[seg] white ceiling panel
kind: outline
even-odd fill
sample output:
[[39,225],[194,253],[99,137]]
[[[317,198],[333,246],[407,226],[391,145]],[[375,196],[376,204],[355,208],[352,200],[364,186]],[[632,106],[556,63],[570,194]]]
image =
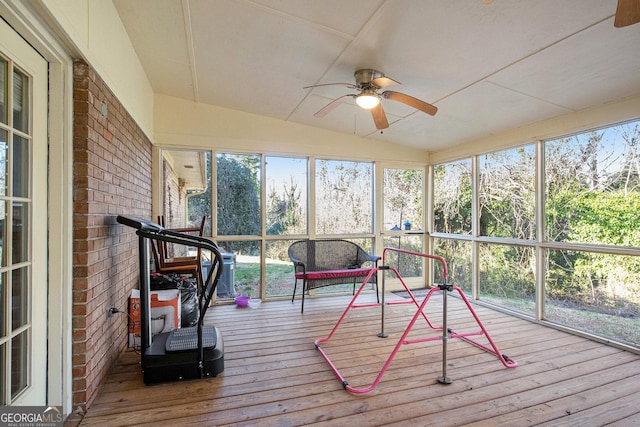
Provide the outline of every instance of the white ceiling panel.
[[[617,0],[495,0],[487,4],[482,0],[159,0],[113,0],[156,93],[351,134],[433,150],[443,149],[542,120],[640,93],[640,23],[626,28],[613,28]],[[313,114],[343,94],[355,94],[359,91],[341,86],[302,88],[319,83],[354,83],[354,71],[371,67],[402,83],[385,89],[399,91],[433,104],[440,109],[434,118],[397,102],[382,99],[390,127],[381,133],[376,130],[370,113],[346,102],[319,120]]]
[[146,73],[152,83],[155,92],[175,97],[195,100],[194,95],[194,83],[188,67],[185,67],[184,63],[174,61],[169,58],[163,58],[142,56],[141,59],[147,64]]
[[[640,93],[640,24],[611,31],[613,24],[613,17],[553,46],[533,57],[528,58],[492,76],[489,81],[555,104],[576,110],[582,109],[586,105],[594,106]],[[617,73],[613,71],[623,64],[624,68]]]
[[383,2],[382,0],[324,0],[320,1],[314,0],[255,0],[251,3],[269,8],[272,12],[281,14],[307,21],[307,23],[325,27],[326,31],[339,32],[354,38],[374,12],[378,9]]
[[278,118],[286,119],[305,93],[302,88],[310,80],[317,79],[322,66],[330,61],[344,49],[349,40],[306,23],[241,1],[224,0],[215,2],[220,8],[209,8],[210,1],[192,1],[191,9],[194,28],[199,28],[194,34],[194,41],[199,91],[201,102],[221,105],[230,108]]

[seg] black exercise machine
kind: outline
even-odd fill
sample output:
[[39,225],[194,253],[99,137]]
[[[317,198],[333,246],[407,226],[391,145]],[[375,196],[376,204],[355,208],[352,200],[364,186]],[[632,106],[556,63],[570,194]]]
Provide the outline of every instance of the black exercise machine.
[[[219,330],[214,325],[204,325],[204,318],[223,270],[223,257],[216,244],[210,240],[202,237],[171,231],[153,222],[131,216],[119,215],[116,220],[122,224],[136,229],[139,238],[141,328],[141,360],[144,382],[147,384],[184,379],[194,379],[215,376],[224,370],[223,340]],[[184,245],[211,251],[212,255],[211,264],[203,288],[198,290],[199,318],[196,326],[180,328],[152,336],[151,330],[150,301],[150,273],[149,244],[151,240]]]

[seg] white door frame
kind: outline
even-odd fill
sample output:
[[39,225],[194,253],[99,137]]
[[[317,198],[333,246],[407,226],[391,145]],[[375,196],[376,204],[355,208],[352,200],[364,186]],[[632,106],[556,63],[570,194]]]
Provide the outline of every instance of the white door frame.
[[[22,328],[17,328],[11,333],[7,333],[7,338],[24,328],[20,335],[27,338],[23,343],[26,354],[25,364],[20,366],[26,375],[23,381],[26,387],[14,396],[8,384],[15,368],[13,362],[0,368],[13,372],[5,377],[6,397],[11,399],[10,404],[18,406],[46,404],[47,370],[47,314],[48,308],[47,250],[46,246],[38,244],[47,234],[47,218],[39,213],[47,210],[47,91],[47,62],[8,25],[0,20],[0,49],[8,60],[9,67],[7,71],[8,106],[7,163],[7,180],[11,184],[11,177],[21,175],[29,177],[23,193],[13,194],[10,187],[6,194],[12,197],[5,202],[7,232],[17,225],[12,220],[14,210],[22,204],[25,208],[14,221],[24,221],[25,229],[21,234],[28,237],[21,243],[26,246],[27,257],[20,260],[29,262],[15,271],[12,260],[13,256],[5,256],[9,269],[6,274],[5,297],[13,297],[12,272],[21,270],[28,273],[19,280],[26,286],[19,296],[26,321]],[[16,86],[11,81],[17,72],[24,76],[22,103],[23,115],[27,120],[22,125],[28,147],[20,156],[27,159],[18,160],[27,171],[12,171],[12,166],[17,168],[12,151],[19,125],[12,123],[13,100],[17,96],[11,92]],[[11,233],[7,233],[3,246],[11,248]],[[8,352],[15,337],[5,343]]]
[[[423,214],[422,223],[419,230],[423,230],[422,241],[424,251],[427,252],[429,248],[427,245],[427,214],[426,203],[428,198],[427,175],[427,167],[423,164],[414,164],[403,162],[380,162],[376,164],[376,198],[375,202],[377,215],[376,218],[376,224],[377,242],[376,253],[382,255],[384,247],[384,238],[394,235],[403,235],[403,231],[392,233],[385,229],[384,218],[384,198],[385,194],[384,185],[384,169],[396,169],[417,170],[422,172],[423,176],[423,190],[422,194]],[[432,282],[430,278],[431,272],[429,268],[431,264],[423,261],[422,275],[415,277],[403,277],[404,282],[412,289],[423,287]],[[399,280],[393,277],[389,277],[386,282],[388,289],[401,290],[403,289]],[[398,225],[402,228],[402,223]]]
[[48,214],[48,244],[48,329],[47,405],[61,406],[66,416],[72,411],[72,227],[72,163],[73,63],[70,55],[76,54],[71,44],[63,46],[58,35],[44,22],[45,9],[36,2],[24,2],[20,0],[3,0],[0,4],[0,15],[48,62],[49,68],[48,178],[49,188],[47,212],[38,214]]

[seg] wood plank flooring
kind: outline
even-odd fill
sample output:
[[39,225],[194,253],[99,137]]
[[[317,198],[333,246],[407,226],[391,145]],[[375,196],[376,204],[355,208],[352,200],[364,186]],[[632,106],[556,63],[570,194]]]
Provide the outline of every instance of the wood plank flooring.
[[[352,297],[306,299],[304,315],[300,315],[300,300],[265,302],[257,309],[216,306],[209,310],[207,321],[215,324],[223,334],[225,347],[225,370],[219,377],[144,386],[138,356],[130,350],[124,354],[81,422],[80,426],[179,425],[297,426],[311,424],[322,426],[447,426],[460,425],[483,426],[578,426],[640,426],[640,356],[635,354],[473,305],[500,351],[519,362],[517,368],[506,368],[495,356],[459,339],[448,340],[447,375],[453,382],[447,386],[436,382],[443,369],[441,340],[402,346],[374,391],[359,395],[347,392],[314,346],[314,340],[327,336]],[[321,346],[352,387],[366,387],[374,381],[416,310],[414,305],[385,306],[385,330],[390,336],[383,339],[376,336],[381,327],[380,307],[352,309],[332,339]],[[448,326],[459,332],[479,330],[466,308],[457,298],[449,298]],[[433,297],[424,311],[436,326],[442,323],[440,295]],[[409,338],[437,336],[441,333],[428,328],[424,319],[419,317]],[[363,295],[359,302],[372,301],[376,295]]]

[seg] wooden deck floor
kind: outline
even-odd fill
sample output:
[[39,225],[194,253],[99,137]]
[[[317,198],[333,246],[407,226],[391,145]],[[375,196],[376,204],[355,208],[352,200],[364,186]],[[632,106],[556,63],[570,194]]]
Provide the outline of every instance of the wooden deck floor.
[[[345,297],[307,299],[304,316],[299,313],[300,301],[265,302],[257,309],[215,306],[208,313],[208,320],[221,329],[225,344],[225,370],[219,377],[145,386],[140,372],[139,356],[131,351],[125,353],[81,422],[81,426],[169,425],[173,426],[196,425],[296,426],[309,424],[333,426],[408,425],[414,426],[491,425],[521,426],[640,425],[640,356],[480,307],[474,307],[501,352],[516,360],[519,366],[512,369],[504,367],[496,357],[458,339],[449,340],[447,376],[454,381],[448,386],[435,381],[442,373],[442,345],[440,340],[402,346],[376,389],[364,395],[350,394],[345,390],[314,346],[314,340],[328,335],[350,299]],[[415,311],[415,306],[397,305],[386,307],[385,329],[390,338],[382,339],[375,336],[380,330],[380,309],[376,307],[352,310],[334,338],[322,346],[352,387],[364,387],[372,383]],[[477,330],[468,312],[459,300],[449,297],[449,326],[458,331]],[[435,297],[428,304],[427,315],[436,325],[441,321],[441,298]],[[412,337],[437,335],[420,318],[413,330]]]

